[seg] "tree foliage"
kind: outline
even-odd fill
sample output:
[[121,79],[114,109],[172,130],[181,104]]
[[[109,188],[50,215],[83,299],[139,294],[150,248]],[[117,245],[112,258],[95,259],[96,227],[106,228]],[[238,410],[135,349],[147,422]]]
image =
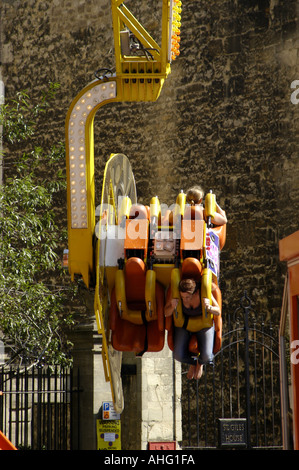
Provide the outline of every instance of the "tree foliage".
[[36,143],[41,136],[40,118],[48,109],[50,100],[54,99],[58,84],[50,84],[49,88],[36,105],[26,92],[18,93],[16,99],[10,101],[1,106],[0,123],[3,127],[3,157],[5,179],[0,189],[0,327],[3,343],[11,348],[10,360],[27,365],[40,364],[69,364],[69,349],[70,345],[65,336],[65,327],[72,325],[72,319],[64,307],[65,299],[71,295],[71,288],[64,284],[64,274],[58,254],[60,246],[65,243],[65,233],[58,229],[55,212],[53,208],[55,195],[65,187],[65,178],[60,168],[64,168],[65,148],[60,142],[46,149]]

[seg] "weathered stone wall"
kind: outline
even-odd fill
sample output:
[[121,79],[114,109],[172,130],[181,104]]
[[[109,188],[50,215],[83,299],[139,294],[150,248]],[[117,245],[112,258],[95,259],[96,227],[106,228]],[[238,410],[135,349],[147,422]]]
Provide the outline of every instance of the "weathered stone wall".
[[[102,109],[96,121],[96,163],[99,191],[102,166],[111,152],[123,152],[130,158],[135,174],[139,197],[146,203],[152,195],[158,194],[162,202],[172,204],[179,190],[197,182],[202,184],[206,190],[213,188],[229,219],[226,247],[222,255],[222,286],[225,304],[233,305],[246,287],[258,307],[277,317],[280,308],[283,280],[278,258],[278,240],[298,228],[299,176],[297,133],[298,108],[290,101],[292,81],[299,77],[297,61],[298,49],[297,0],[229,0],[221,2],[204,0],[200,2],[183,1],[181,55],[174,64],[158,101],[154,103],[115,104]],[[63,139],[65,114],[72,99],[92,79],[95,70],[102,67],[114,68],[114,51],[109,0],[41,1],[37,0],[19,1],[3,0],[1,8],[2,36],[1,61],[7,96],[25,87],[37,95],[50,79],[62,83],[59,100],[49,115],[48,136]],[[152,13],[148,1],[135,6],[136,14],[153,35],[159,27],[159,8]],[[128,2],[128,7],[134,6],[135,2]]]
[[[102,108],[95,123],[97,186],[100,195],[102,167],[111,152],[123,152],[131,159],[140,200],[147,203],[153,195],[158,195],[163,203],[172,204],[181,188],[186,190],[189,185],[200,182],[206,190],[213,189],[221,206],[226,210],[228,215],[227,242],[221,258],[221,286],[224,302],[224,320],[228,308],[235,308],[245,288],[253,300],[258,313],[264,312],[278,322],[282,297],[284,268],[278,259],[278,240],[298,229],[299,193],[298,122],[299,107],[291,102],[291,82],[299,78],[298,54],[299,40],[298,17],[299,2],[294,0],[182,0],[181,54],[172,67],[172,73],[166,81],[159,100],[155,103],[115,104]],[[61,89],[54,109],[50,110],[44,138],[64,140],[64,122],[67,110],[72,100],[82,88],[94,78],[93,71],[103,67],[114,69],[114,49],[109,0],[32,0],[24,1],[1,0],[1,54],[2,74],[6,87],[6,96],[14,96],[16,91],[26,88],[35,94],[39,94],[49,80],[61,82]],[[152,13],[150,1],[126,2],[154,37],[160,21],[158,7]],[[63,200],[61,210],[67,216]]]

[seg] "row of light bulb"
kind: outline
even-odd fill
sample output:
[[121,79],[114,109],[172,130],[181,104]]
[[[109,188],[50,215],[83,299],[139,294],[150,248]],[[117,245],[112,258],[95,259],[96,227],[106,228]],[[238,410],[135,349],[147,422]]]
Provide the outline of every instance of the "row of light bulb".
[[180,53],[179,49],[180,47],[180,36],[181,18],[182,4],[181,0],[173,0],[172,15],[172,19],[171,42],[171,60],[175,60],[176,58]]
[[116,97],[116,82],[112,81],[99,84],[95,83],[93,87],[88,89],[74,104],[70,116],[68,125],[69,145],[69,173],[70,189],[71,215],[71,224],[72,228],[88,228],[88,222],[86,172],[86,142],[85,131],[87,118],[94,108],[104,101],[112,99]]

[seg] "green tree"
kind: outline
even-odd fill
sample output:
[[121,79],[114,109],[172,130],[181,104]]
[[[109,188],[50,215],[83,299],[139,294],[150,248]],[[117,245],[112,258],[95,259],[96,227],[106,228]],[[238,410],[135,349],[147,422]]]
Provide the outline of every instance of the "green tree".
[[25,365],[44,364],[52,365],[56,364],[65,365],[70,363],[70,345],[64,332],[72,325],[72,318],[64,306],[72,294],[72,288],[64,282],[66,277],[61,264],[61,258],[58,254],[60,247],[66,243],[66,232],[57,227],[57,215],[53,209],[55,196],[65,188],[65,176],[60,168],[64,168],[65,153],[63,144],[58,143],[45,150],[35,142],[40,140],[42,116],[48,110],[50,100],[54,100],[58,84],[50,84],[49,88],[36,105],[26,92],[18,93],[16,99],[10,101],[1,106],[0,123],[3,127],[3,143],[4,181],[0,189],[0,328],[3,343],[11,348],[10,361]]

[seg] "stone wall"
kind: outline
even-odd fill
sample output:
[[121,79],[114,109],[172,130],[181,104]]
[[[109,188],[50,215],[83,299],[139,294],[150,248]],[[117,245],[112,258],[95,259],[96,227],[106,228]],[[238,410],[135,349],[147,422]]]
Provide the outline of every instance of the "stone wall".
[[[264,313],[275,322],[279,321],[285,269],[278,260],[278,241],[298,229],[299,194],[298,119],[299,107],[291,102],[291,82],[299,78],[298,53],[299,40],[298,17],[299,2],[294,0],[182,0],[181,54],[172,67],[172,73],[166,81],[159,100],[155,103],[115,104],[102,108],[95,122],[96,146],[95,150],[98,196],[101,189],[101,177],[104,164],[110,153],[124,152],[132,162],[140,202],[148,203],[151,197],[157,194],[163,203],[172,204],[178,192],[195,183],[201,183],[205,190],[213,189],[221,206],[226,210],[228,215],[227,242],[221,258],[221,285],[224,303],[224,328],[227,311],[236,307],[245,288],[249,292],[258,313]],[[60,82],[61,88],[54,109],[50,109],[43,139],[64,140],[64,118],[73,97],[94,78],[93,72],[102,66],[114,70],[114,49],[109,0],[32,0],[24,1],[1,0],[1,67],[8,97],[25,88],[37,96],[50,80]],[[153,36],[159,28],[159,10],[152,11],[149,2],[126,2]],[[62,199],[60,210],[66,218],[66,209]]]
[[181,388],[181,368],[179,363],[173,360],[173,356],[166,343],[162,353],[145,353],[141,363],[142,369],[141,387],[142,395],[141,400],[142,412],[141,449],[146,450],[148,442],[159,442],[172,441],[182,443]]

